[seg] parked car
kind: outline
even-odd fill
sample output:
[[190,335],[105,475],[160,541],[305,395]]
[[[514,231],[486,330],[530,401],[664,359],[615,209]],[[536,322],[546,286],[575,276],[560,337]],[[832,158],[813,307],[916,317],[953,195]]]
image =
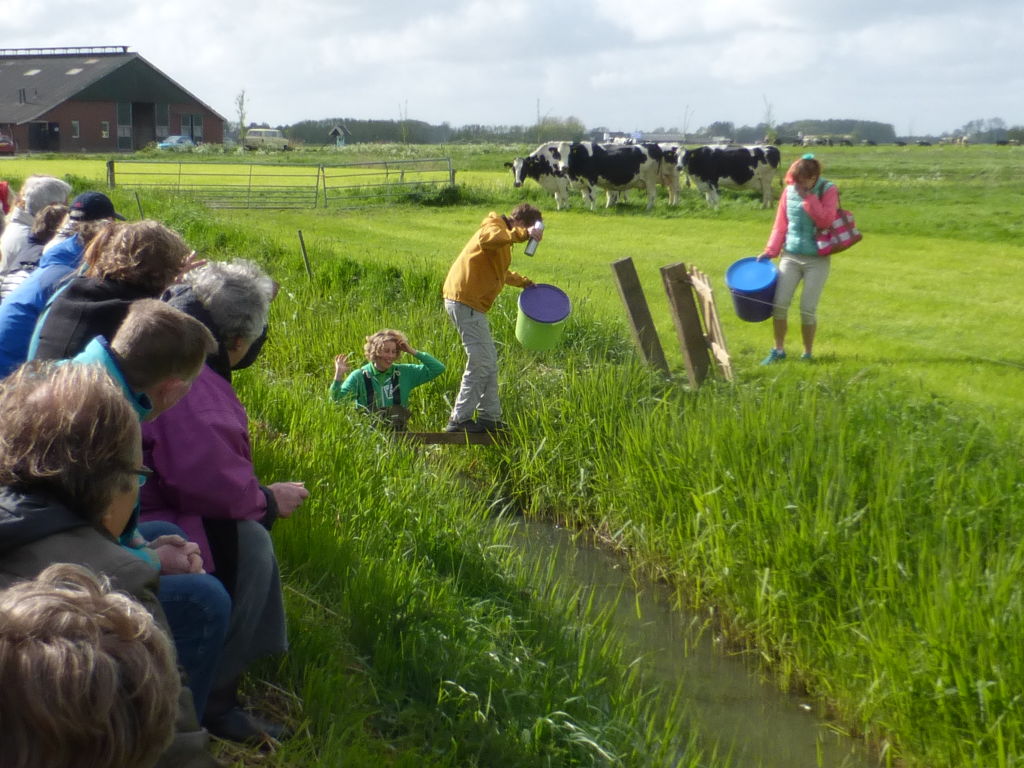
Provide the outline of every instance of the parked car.
[[6,135],[0,134],[0,155],[6,154],[15,155],[16,147],[13,139]]
[[288,151],[291,147],[287,139],[281,130],[277,129],[251,128],[246,131],[243,143],[244,148],[249,150],[262,149],[276,149]]
[[182,135],[171,135],[157,144],[157,149],[176,151],[188,151],[195,148],[196,144],[190,137]]

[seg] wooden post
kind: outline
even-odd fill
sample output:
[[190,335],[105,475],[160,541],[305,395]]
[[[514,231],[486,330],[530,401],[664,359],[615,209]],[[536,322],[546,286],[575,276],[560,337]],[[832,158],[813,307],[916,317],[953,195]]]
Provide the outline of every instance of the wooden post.
[[313,276],[303,237],[301,230],[297,231],[302,256],[308,279],[312,282]]
[[109,160],[106,162],[107,178],[108,188],[114,189],[116,185],[115,170],[115,160]]
[[669,369],[632,259],[627,257],[611,264],[620,295],[625,305],[634,339],[646,363],[656,368],[667,376]]
[[689,275],[685,264],[679,263],[661,268],[662,277],[684,359],[690,385],[695,389],[699,387],[707,377],[710,367],[707,342],[703,333],[700,317],[694,298]]
[[145,219],[145,216],[140,196],[138,191],[135,191],[134,193],[137,205],[139,212],[140,219]]

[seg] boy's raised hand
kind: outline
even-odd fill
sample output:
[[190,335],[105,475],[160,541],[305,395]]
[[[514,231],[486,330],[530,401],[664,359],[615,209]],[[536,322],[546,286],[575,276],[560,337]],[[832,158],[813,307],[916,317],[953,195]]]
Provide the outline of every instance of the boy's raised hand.
[[348,359],[348,354],[343,353],[336,356],[334,360],[335,370],[335,380],[342,381],[351,369]]

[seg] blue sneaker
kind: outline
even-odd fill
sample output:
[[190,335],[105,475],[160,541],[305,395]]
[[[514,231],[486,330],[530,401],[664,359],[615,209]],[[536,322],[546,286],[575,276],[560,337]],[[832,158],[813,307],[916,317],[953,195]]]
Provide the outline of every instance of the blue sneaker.
[[801,355],[800,360],[806,362],[813,362],[814,358],[810,353],[805,352]]
[[785,351],[772,348],[766,358],[762,360],[761,365],[769,365],[786,359],[786,355]]

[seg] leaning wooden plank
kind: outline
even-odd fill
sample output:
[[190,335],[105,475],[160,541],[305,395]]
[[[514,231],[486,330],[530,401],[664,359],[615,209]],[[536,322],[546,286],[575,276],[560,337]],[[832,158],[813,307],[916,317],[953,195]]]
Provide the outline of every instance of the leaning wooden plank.
[[633,336],[646,363],[668,376],[669,370],[636,270],[631,258],[626,257],[611,264],[620,295],[625,305]]
[[702,328],[700,316],[695,302],[689,275],[685,264],[679,263],[660,268],[673,319],[678,335],[690,386],[695,389],[699,387],[707,377],[710,366],[707,341]]

